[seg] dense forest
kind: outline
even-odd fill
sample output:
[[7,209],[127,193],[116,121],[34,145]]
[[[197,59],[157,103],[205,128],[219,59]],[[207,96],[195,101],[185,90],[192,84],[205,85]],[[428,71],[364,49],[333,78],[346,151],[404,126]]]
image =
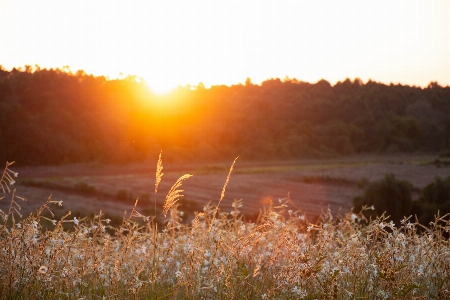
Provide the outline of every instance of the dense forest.
[[203,87],[178,87],[171,95],[161,96],[151,93],[144,82],[134,75],[118,80],[108,80],[104,77],[95,77],[80,71],[73,73],[65,69],[44,69],[28,67],[8,71],[0,67],[0,161],[16,161],[21,165],[58,164],[76,162],[122,163],[142,160],[149,156],[156,157],[161,149],[169,159],[190,160],[204,160],[231,159],[239,155],[248,159],[286,159],[312,157],[329,157],[359,153],[428,152],[436,153],[450,148],[450,89],[433,82],[426,88],[370,82],[364,83],[358,79],[339,82],[333,86],[324,79],[314,84],[288,79],[270,79],[259,85],[252,84],[249,78],[244,85]]

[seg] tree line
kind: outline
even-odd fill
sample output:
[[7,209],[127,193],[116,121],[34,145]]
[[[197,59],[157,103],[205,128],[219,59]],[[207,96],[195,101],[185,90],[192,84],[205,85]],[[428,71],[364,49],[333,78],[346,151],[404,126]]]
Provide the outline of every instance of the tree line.
[[291,79],[270,79],[259,85],[252,84],[250,79],[244,84],[230,86],[218,85],[210,88],[181,86],[168,96],[154,95],[136,75],[117,80],[109,80],[105,77],[88,75],[81,71],[74,73],[68,70],[25,67],[7,71],[0,67],[0,156],[1,161],[14,160],[21,165],[39,165],[87,162],[117,163],[138,161],[150,156],[155,158],[161,149],[167,157],[184,161],[229,159],[239,156],[249,159],[285,159],[315,157],[330,157],[360,153],[427,152],[436,153],[450,148],[450,89],[432,81],[426,88],[396,84],[388,85],[371,81],[364,83],[358,79],[339,82],[333,86],[324,79],[314,84]]

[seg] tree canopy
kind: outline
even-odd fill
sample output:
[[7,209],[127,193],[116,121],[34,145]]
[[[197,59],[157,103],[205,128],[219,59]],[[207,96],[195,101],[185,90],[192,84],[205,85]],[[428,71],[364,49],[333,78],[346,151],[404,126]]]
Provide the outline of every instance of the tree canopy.
[[95,77],[80,71],[74,74],[67,70],[25,68],[8,71],[0,68],[0,160],[15,160],[20,164],[54,164],[95,161],[104,162],[129,162],[141,160],[148,156],[156,157],[160,150],[173,157],[182,160],[204,160],[227,159],[238,156],[254,159],[285,159],[311,157],[326,157],[359,153],[411,152],[416,151],[439,152],[450,148],[450,88],[432,82],[427,88],[369,82],[364,84],[358,79],[352,81],[348,79],[333,86],[324,79],[314,84],[292,80],[270,79],[257,86],[247,80],[245,85],[202,87],[180,87],[170,95],[160,96],[151,93],[143,82],[132,76],[119,80],[109,80],[104,77]]

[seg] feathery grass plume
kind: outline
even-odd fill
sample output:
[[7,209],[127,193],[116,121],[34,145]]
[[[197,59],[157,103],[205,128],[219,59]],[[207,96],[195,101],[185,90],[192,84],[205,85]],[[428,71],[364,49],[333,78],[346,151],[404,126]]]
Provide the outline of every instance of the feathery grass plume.
[[157,164],[156,174],[155,189],[155,193],[157,193],[157,191],[158,187],[163,175],[165,175],[162,172],[163,168],[161,156],[162,155],[162,151],[161,150]]
[[192,177],[194,175],[186,174],[182,176],[181,176],[171,188],[168,193],[163,207],[163,213],[166,218],[167,213],[173,205],[177,202],[179,197],[184,196],[180,194],[183,190],[178,189],[182,184],[183,181],[188,178]]
[[229,172],[227,176],[226,181],[224,185],[221,193],[221,197],[219,201],[218,205],[219,207],[220,203],[224,197],[227,184],[228,184],[230,177],[231,174],[235,163],[238,158],[239,157],[236,157],[231,166]]
[[215,211],[213,215],[212,221],[210,225],[210,229],[208,230],[211,230],[213,224],[215,219],[216,215],[217,212],[221,202],[224,197],[226,188],[230,178],[233,168],[235,163],[238,158],[239,157],[236,157],[233,162],[231,166],[228,174],[224,185],[221,194],[221,196]]

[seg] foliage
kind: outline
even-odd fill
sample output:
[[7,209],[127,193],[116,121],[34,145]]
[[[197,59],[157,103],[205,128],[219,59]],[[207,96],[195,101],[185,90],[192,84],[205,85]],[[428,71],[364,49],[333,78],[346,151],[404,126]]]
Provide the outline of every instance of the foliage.
[[74,185],[74,190],[78,192],[88,194],[92,194],[96,193],[96,188],[84,182],[80,182]]
[[384,179],[370,183],[365,189],[364,196],[354,198],[353,203],[354,207],[354,211],[360,211],[363,206],[373,206],[374,209],[366,212],[366,216],[375,219],[375,217],[385,214],[398,225],[403,218],[410,215],[412,207],[412,199],[411,195],[412,185],[408,181],[396,179],[394,175],[388,173]]
[[422,194],[419,200],[414,202],[413,213],[418,216],[420,223],[426,225],[433,221],[434,217],[438,212],[442,215],[450,213],[450,176],[445,179],[438,177],[435,178],[435,181],[429,184],[422,190]]
[[103,77],[90,76],[81,71],[74,74],[57,69],[28,68],[7,71],[0,68],[0,142],[2,149],[0,160],[17,159],[23,165],[61,164],[76,162],[124,163],[156,156],[162,150],[169,159],[215,161],[240,155],[246,159],[281,159],[307,157],[329,157],[359,153],[379,152],[444,151],[450,149],[450,88],[433,84],[426,88],[383,84],[370,81],[364,84],[359,80],[338,82],[334,87],[324,80],[312,84],[295,80],[283,81],[276,79],[267,80],[260,85],[216,86],[194,90],[180,86],[171,96],[154,96],[146,87],[145,82],[138,83],[133,75],[121,80],[108,80]]

